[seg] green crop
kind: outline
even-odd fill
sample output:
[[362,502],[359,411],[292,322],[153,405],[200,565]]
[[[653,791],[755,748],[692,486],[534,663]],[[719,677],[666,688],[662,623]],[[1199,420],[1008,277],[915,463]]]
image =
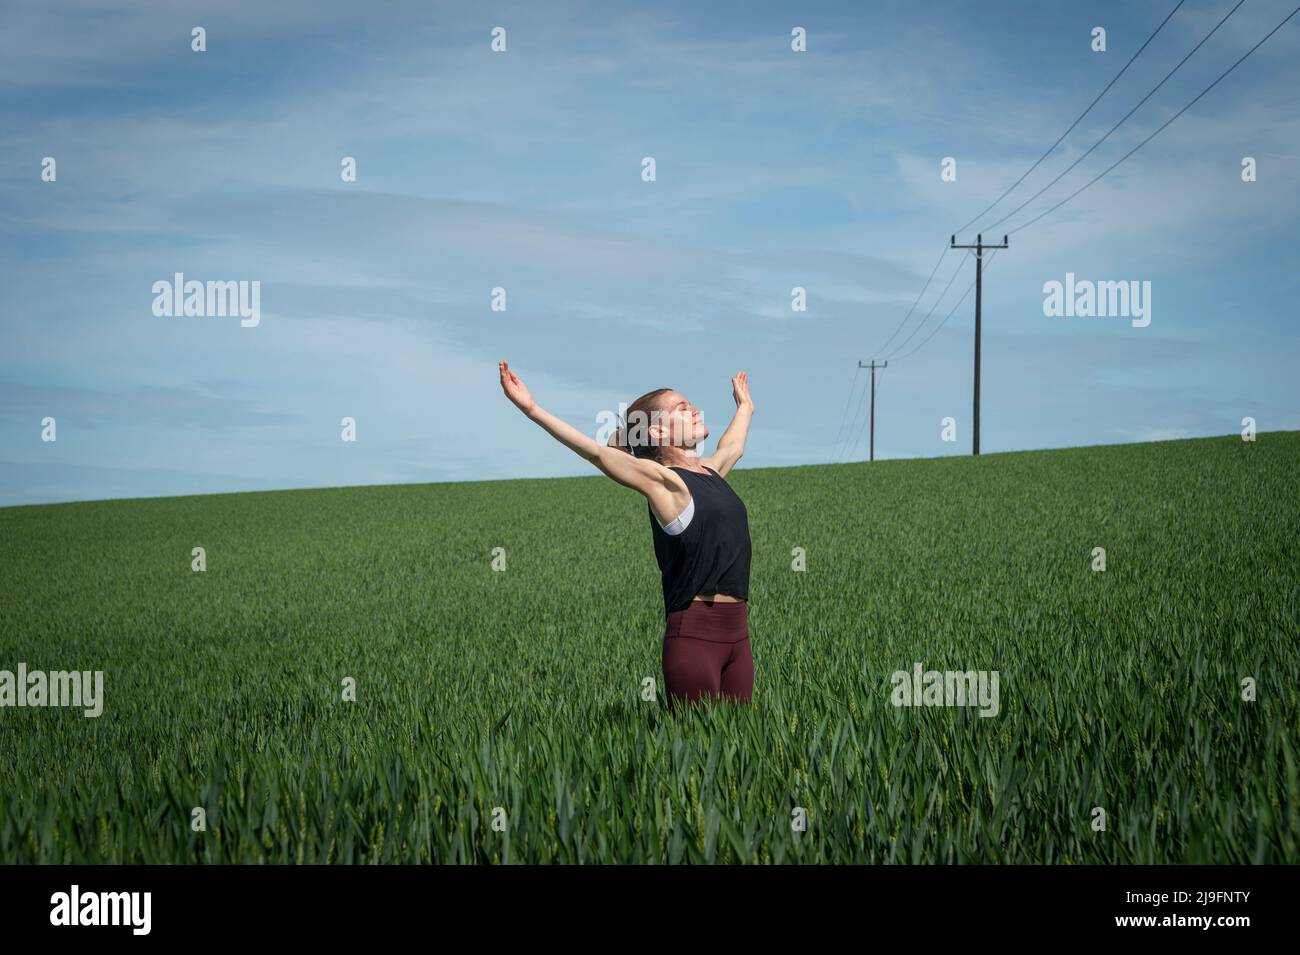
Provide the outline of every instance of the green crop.
[[[88,719],[76,707],[0,708],[0,862],[188,862],[926,862],[1167,863],[1296,861],[1300,842],[1297,691],[1300,686],[1300,434],[1271,432],[1251,444],[1232,438],[927,460],[734,471],[728,478],[748,506],[753,547],[750,620],[756,679],[752,706],[715,705],[675,716],[641,694],[646,677],[659,684],[663,610],[645,501],[603,477],[397,486],[85,503],[0,509],[5,596],[0,633],[0,670],[103,670],[104,714]],[[972,707],[893,707],[890,676],[919,662],[932,669],[998,671],[1000,712],[984,718]],[[207,571],[191,571],[192,548],[205,548]],[[1106,548],[1106,571],[1092,570],[1093,548]],[[807,571],[792,571],[795,547],[805,549]],[[1256,700],[1242,700],[1242,679],[1255,680]],[[1093,831],[1094,808],[1105,810],[1106,830]],[[206,812],[206,831],[192,829],[195,808]],[[356,702],[344,700],[344,679],[355,680]]]

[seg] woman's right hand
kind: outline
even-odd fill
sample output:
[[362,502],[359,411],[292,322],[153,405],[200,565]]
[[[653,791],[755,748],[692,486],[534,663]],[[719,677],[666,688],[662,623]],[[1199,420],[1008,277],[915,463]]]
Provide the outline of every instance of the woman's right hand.
[[518,376],[508,368],[508,362],[500,361],[499,366],[501,385],[506,396],[525,414],[530,414],[535,407],[530,391]]

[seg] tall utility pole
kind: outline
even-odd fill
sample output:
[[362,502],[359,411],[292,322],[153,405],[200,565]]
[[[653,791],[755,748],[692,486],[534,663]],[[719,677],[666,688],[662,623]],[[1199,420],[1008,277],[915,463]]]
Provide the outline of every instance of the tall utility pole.
[[887,361],[878,365],[874,360],[868,365],[859,361],[859,368],[871,368],[870,415],[870,445],[869,460],[874,462],[874,417],[875,387],[876,379],[875,372],[877,368],[884,369],[887,365]]
[[977,234],[977,243],[973,245],[956,245],[954,234],[951,238],[951,249],[974,249],[976,257],[976,283],[974,361],[973,434],[973,455],[979,455],[980,411],[981,324],[982,272],[982,252],[987,249],[1004,249],[1008,247],[1006,234],[1001,245],[987,245],[982,243],[982,234]]

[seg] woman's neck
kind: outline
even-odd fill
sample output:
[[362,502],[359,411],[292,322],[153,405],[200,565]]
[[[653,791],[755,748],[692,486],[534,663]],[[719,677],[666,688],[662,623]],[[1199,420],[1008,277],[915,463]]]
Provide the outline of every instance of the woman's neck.
[[699,455],[692,450],[685,451],[675,448],[669,448],[664,455],[666,467],[678,467],[698,473],[707,473],[707,469],[702,465]]

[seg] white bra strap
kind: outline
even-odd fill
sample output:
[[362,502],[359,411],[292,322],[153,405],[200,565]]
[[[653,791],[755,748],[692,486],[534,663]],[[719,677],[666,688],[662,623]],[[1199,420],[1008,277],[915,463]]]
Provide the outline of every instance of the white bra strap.
[[671,536],[681,535],[688,526],[693,516],[695,507],[693,495],[686,507],[678,517],[665,526],[661,525],[661,529],[667,534]]

